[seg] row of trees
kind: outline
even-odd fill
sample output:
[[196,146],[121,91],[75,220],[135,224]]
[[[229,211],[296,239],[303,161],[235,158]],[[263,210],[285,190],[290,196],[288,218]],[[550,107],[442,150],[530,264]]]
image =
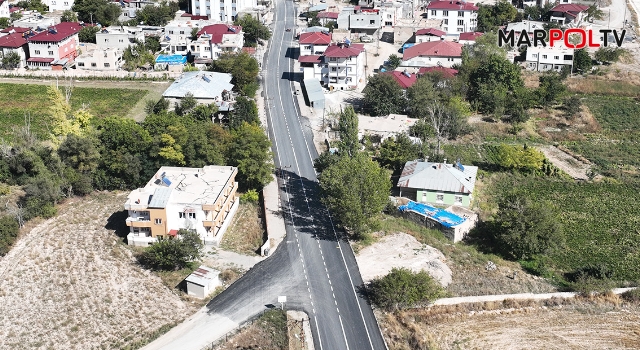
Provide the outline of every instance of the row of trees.
[[[65,11],[63,15],[63,21],[74,21],[78,20],[87,23],[99,23],[104,26],[119,24],[118,19],[121,13],[121,6],[117,3],[107,0],[76,0],[72,7],[72,11]],[[174,17],[175,12],[179,10],[179,6],[177,2],[172,2],[164,1],[154,6],[146,6],[136,11],[136,18],[121,24],[132,25],[137,25],[141,22],[147,25],[156,26],[164,26]]]

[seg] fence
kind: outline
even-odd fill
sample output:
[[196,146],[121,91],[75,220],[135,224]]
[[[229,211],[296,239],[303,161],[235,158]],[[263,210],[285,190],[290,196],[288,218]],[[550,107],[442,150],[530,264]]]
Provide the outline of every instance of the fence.
[[227,343],[230,337],[232,337],[248,326],[253,325],[255,321],[265,314],[269,310],[263,310],[259,312],[251,317],[246,321],[227,333],[216,340],[205,346],[200,349],[203,350],[216,350],[217,347],[224,343]]

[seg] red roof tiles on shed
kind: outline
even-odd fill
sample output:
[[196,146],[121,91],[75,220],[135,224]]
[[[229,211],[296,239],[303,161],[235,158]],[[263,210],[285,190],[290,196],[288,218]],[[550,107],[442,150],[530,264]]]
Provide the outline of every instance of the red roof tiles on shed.
[[332,33],[325,34],[321,32],[310,32],[308,33],[304,33],[300,34],[299,43],[302,44],[328,45],[331,43],[332,37]]
[[431,41],[433,42],[428,42],[417,44],[404,50],[403,56],[403,60],[408,60],[412,58],[420,56],[443,57],[461,57],[462,49],[463,45],[458,43],[446,41]]
[[32,37],[27,40],[30,42],[59,42],[78,33],[83,27],[78,23],[72,22],[63,22],[49,28],[45,31],[39,33]]
[[344,45],[339,45],[335,44],[329,46],[324,53],[324,57],[346,58],[351,57],[356,57],[364,51],[364,45],[360,44],[351,44],[350,46]]
[[19,48],[26,44],[27,44],[27,40],[24,38],[22,34],[18,33],[14,33],[4,36],[0,37],[0,48]]
[[317,18],[324,18],[333,19],[337,19],[339,15],[339,13],[335,12],[327,12],[323,11],[318,13]]
[[475,41],[478,37],[482,36],[485,33],[477,32],[466,32],[464,33],[460,33],[459,38],[459,40]]
[[380,74],[384,75],[388,75],[392,76],[397,83],[404,89],[406,89],[410,87],[415,83],[417,79],[417,75],[415,74],[408,73],[407,72],[408,76],[403,72],[397,71],[391,71],[389,72],[384,72]]
[[304,55],[299,57],[298,59],[300,63],[320,63],[322,62],[320,58],[322,56],[314,55]]
[[447,34],[446,33],[446,32],[433,28],[424,28],[417,31],[416,31],[415,35],[431,35],[440,37]]
[[573,16],[574,17],[579,13],[588,9],[589,7],[585,5],[571,4],[561,4],[551,9],[552,12],[560,12],[568,14]]
[[452,1],[431,1],[427,7],[427,9],[432,10],[453,10],[462,11],[466,10],[471,11],[476,11],[479,9],[474,4],[470,2]]
[[16,27],[8,27],[6,28],[1,30],[0,33],[9,33],[12,31],[14,31],[16,33],[22,33],[27,32],[31,30],[30,28]]

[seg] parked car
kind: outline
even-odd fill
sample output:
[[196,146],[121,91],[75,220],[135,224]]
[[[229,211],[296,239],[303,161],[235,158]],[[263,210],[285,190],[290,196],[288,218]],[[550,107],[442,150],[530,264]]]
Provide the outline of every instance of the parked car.
[[373,41],[373,38],[371,36],[367,35],[363,35],[361,36],[360,37],[360,41],[364,43],[369,43]]

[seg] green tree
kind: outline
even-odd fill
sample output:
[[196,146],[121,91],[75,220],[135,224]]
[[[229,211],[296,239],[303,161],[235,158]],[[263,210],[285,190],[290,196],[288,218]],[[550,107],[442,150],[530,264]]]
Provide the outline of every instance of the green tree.
[[187,92],[184,96],[179,102],[175,104],[175,110],[176,114],[180,116],[184,116],[190,113],[196,107],[198,103],[195,97],[191,92]]
[[71,10],[66,10],[62,12],[61,22],[78,22],[78,18],[76,14],[76,13]]
[[578,96],[574,95],[572,96],[566,97],[563,102],[563,108],[565,111],[566,115],[570,118],[574,117],[575,116],[581,111],[582,103],[581,98]]
[[246,41],[246,46],[255,47],[259,40],[266,40],[270,39],[271,35],[269,28],[264,25],[260,21],[249,14],[245,14],[244,16],[236,18],[234,25],[241,26],[244,33],[244,37]]
[[188,230],[180,229],[176,238],[163,239],[147,248],[140,256],[141,263],[149,268],[168,271],[177,270],[190,266],[190,263],[198,259],[202,256],[203,244],[199,234]]
[[11,24],[10,18],[0,18],[0,29],[4,29],[12,25]]
[[520,96],[512,96],[514,91],[520,91],[524,86],[524,82],[522,78],[520,68],[516,65],[508,61],[505,57],[496,54],[492,54],[481,61],[481,64],[473,68],[469,75],[469,85],[468,98],[471,103],[476,105],[478,110],[483,113],[496,114],[502,114],[500,108],[504,108],[507,99],[516,99]]
[[372,116],[380,116],[403,112],[405,105],[405,99],[403,89],[395,80],[392,76],[386,74],[382,75],[378,74],[371,77],[363,91],[364,97],[364,103],[367,109]]
[[175,12],[179,10],[178,2],[170,2],[164,1],[154,6],[146,6],[136,11],[136,16],[135,20],[137,25],[140,22],[142,22],[146,25],[155,26],[165,26],[175,16]]
[[536,91],[539,103],[545,108],[549,107],[558,101],[567,90],[565,85],[563,83],[561,76],[555,72],[550,73],[545,73],[539,77],[539,86]]
[[96,129],[98,133],[98,139],[99,143],[104,150],[109,150],[118,151],[122,153],[127,153],[136,154],[146,152],[151,142],[151,138],[148,132],[140,125],[131,119],[118,117],[108,117],[97,121]]
[[358,135],[358,118],[352,106],[348,105],[341,113],[339,117],[338,127],[340,136],[339,151],[342,155],[354,156],[360,149],[360,145]]
[[218,106],[214,103],[209,104],[201,104],[196,106],[189,114],[194,120],[211,122],[213,118],[218,111]]
[[511,3],[504,0],[501,0],[493,5],[486,5],[480,4],[479,6],[477,18],[478,25],[477,26],[477,31],[486,32],[494,30],[498,27],[514,21],[518,12],[515,7],[511,5]]
[[249,55],[249,54],[244,51],[240,53],[224,53],[216,60],[212,64],[209,68],[209,70],[218,72],[229,73],[233,76],[231,83],[234,84],[234,88],[236,91],[243,92],[249,97],[254,97],[250,94],[248,94],[246,88],[257,84],[257,79],[259,71],[259,66],[257,60]]
[[146,38],[145,36],[144,48],[152,53],[155,53],[161,50],[160,39],[156,36],[147,36]]
[[379,160],[382,165],[392,170],[397,171],[403,168],[406,162],[416,159],[420,156],[421,149],[420,145],[414,143],[406,134],[402,133],[395,136],[395,138],[387,138],[382,144],[380,148]]
[[234,105],[234,110],[230,113],[229,118],[229,127],[232,129],[236,129],[240,127],[245,122],[251,124],[260,125],[260,121],[256,104],[253,100],[246,98],[242,96],[238,96]]
[[543,13],[543,9],[540,7],[536,5],[537,6],[525,6],[524,9],[524,14],[523,19],[535,21],[539,21],[542,19]]
[[589,72],[593,65],[592,59],[588,52],[587,52],[586,48],[582,48],[574,51],[574,72],[585,73]]
[[163,97],[162,97],[157,101],[149,100],[146,102],[145,111],[148,114],[160,114],[160,113],[168,111],[170,103],[168,100]]
[[187,166],[194,167],[202,167],[206,165],[226,165],[226,161],[225,157],[232,141],[232,137],[230,132],[219,124],[214,124],[210,122],[191,123],[188,127],[188,139],[183,147],[183,152]]
[[498,204],[498,210],[495,220],[495,238],[503,254],[509,258],[521,260],[529,259],[538,254],[544,254],[562,245],[563,238],[559,215],[554,211],[555,205],[547,201],[529,200],[523,192],[506,195]]
[[[136,41],[135,45],[131,45],[127,47],[124,51],[123,56],[125,63],[123,66],[127,71],[132,71],[146,64],[153,65],[155,61],[155,56],[146,48],[146,44]],[[149,40],[148,38],[145,40]]]
[[391,184],[389,177],[385,170],[363,153],[357,153],[351,157],[341,157],[340,160],[326,168],[319,177],[319,181],[322,194],[322,201],[336,217],[342,225],[358,237],[361,237],[377,225],[376,218],[384,208],[387,203]]
[[47,13],[48,11],[48,5],[47,5],[40,0],[24,0],[20,1],[15,4],[17,7],[33,11],[37,11],[42,14]]
[[78,34],[78,39],[79,37],[80,42],[87,43],[96,43],[96,33],[99,32],[100,28],[96,26],[89,26],[82,28]]
[[339,154],[328,152],[330,151],[325,151],[318,156],[314,161],[314,167],[318,173],[322,173],[325,169],[338,162],[340,158]]
[[238,167],[238,183],[245,189],[260,189],[271,181],[274,168],[270,149],[271,143],[260,126],[251,124],[244,122],[240,127],[232,131],[232,140],[230,145],[228,158],[230,165]]
[[381,308],[391,311],[420,306],[446,295],[443,289],[428,273],[423,270],[416,273],[406,268],[393,268],[390,273],[383,277],[374,279],[367,287],[367,293],[374,304]]
[[391,54],[393,55],[390,55],[387,61],[387,65],[389,68],[389,70],[394,70],[398,67],[399,67],[402,62],[402,59],[396,55],[395,54]]
[[96,170],[99,164],[100,156],[94,140],[88,137],[79,136],[74,134],[69,134],[60,146],[57,151],[60,158],[65,165],[74,169],[84,174],[89,174]]
[[307,23],[308,27],[320,26],[322,25],[320,21],[317,16],[318,16],[318,11],[313,11],[315,12],[307,12],[306,16],[307,20]]
[[15,69],[19,67],[20,65],[21,59],[19,54],[15,51],[11,51],[7,53],[6,53],[2,59],[1,63],[3,69]]
[[595,5],[590,5],[588,9],[586,11],[586,15],[585,20],[589,21],[594,20],[602,20],[604,17],[604,12],[601,10]]
[[75,0],[71,10],[77,13],[78,20],[88,23],[99,23],[104,26],[108,26],[116,22],[121,13],[121,8],[119,5],[108,0]]
[[8,216],[2,216],[0,219],[0,256],[6,255],[9,251],[17,238],[19,231],[19,225],[17,221],[12,217]]
[[431,80],[420,76],[412,86],[407,89],[407,111],[409,116],[413,118],[420,118],[427,115],[427,106],[440,99],[440,96],[438,91]]
[[489,163],[505,170],[515,170],[527,173],[534,173],[542,169],[545,159],[544,154],[534,148],[529,147],[526,145],[520,147],[502,143],[497,145],[486,146],[487,152],[487,159]]
[[620,58],[628,51],[622,48],[612,47],[601,47],[595,52],[594,57],[596,61],[610,63],[617,62]]

